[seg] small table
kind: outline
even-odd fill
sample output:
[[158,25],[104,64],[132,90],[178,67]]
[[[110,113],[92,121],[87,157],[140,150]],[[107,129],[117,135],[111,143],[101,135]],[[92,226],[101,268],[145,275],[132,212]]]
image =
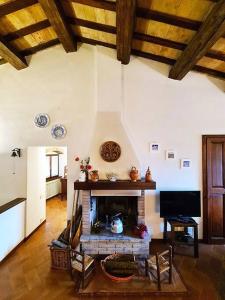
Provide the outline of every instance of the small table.
[[[174,255],[174,247],[180,245],[189,245],[194,247],[194,257],[199,257],[198,244],[198,225],[193,218],[183,219],[185,220],[173,218],[164,218],[164,233],[163,237],[165,241],[168,240],[167,222],[170,224],[171,228],[171,236],[170,240],[173,250],[173,257]],[[177,228],[178,227],[182,227],[185,229],[184,230],[180,232],[183,233],[183,241],[181,235],[181,240],[176,240],[176,232],[175,228]],[[194,228],[194,239],[191,241],[189,240],[193,238],[188,234],[188,228]]]

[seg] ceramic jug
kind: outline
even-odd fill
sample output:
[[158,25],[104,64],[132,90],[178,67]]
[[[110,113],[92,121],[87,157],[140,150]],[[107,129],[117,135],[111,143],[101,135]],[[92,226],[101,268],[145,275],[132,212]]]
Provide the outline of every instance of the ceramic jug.
[[138,176],[138,169],[137,171],[136,167],[133,166],[131,169],[130,174],[131,181],[136,182],[138,178],[139,174]]
[[92,170],[94,171],[90,172],[91,179],[93,182],[97,182],[99,179],[99,177],[98,170]]
[[150,169],[149,166],[146,172],[145,179],[146,182],[148,182],[152,181],[152,178]]

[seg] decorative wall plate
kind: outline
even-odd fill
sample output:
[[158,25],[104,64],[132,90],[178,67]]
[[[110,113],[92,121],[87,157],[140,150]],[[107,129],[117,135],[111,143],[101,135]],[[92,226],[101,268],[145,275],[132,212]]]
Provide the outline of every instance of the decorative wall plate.
[[48,115],[43,113],[39,113],[41,114],[36,115],[34,121],[34,122],[37,127],[44,128],[48,126],[49,124],[49,122],[50,120]]
[[103,160],[105,160],[107,162],[114,162],[118,160],[121,154],[121,149],[118,143],[117,143],[113,141],[108,141],[104,143],[101,146],[100,150],[100,154]]
[[61,139],[65,137],[66,133],[66,129],[63,125],[59,124],[57,124],[53,126],[51,130],[52,137],[56,139]]

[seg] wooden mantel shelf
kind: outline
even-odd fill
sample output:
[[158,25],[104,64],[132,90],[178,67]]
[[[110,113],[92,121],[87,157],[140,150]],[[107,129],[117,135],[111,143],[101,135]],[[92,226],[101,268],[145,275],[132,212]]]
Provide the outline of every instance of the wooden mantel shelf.
[[99,180],[98,182],[88,181],[84,182],[80,182],[78,181],[74,182],[74,189],[77,190],[155,190],[156,188],[156,182],[152,181],[151,182],[147,182],[139,180],[135,182],[131,182],[130,180],[117,180],[116,182],[112,182],[108,180]]

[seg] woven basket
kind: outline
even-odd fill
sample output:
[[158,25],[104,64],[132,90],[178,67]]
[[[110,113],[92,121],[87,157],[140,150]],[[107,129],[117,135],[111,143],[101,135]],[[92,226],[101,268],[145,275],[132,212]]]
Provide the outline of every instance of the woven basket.
[[[108,256],[103,260],[101,260],[101,267],[103,272],[107,277],[116,282],[126,282],[131,280],[134,276],[134,274],[130,275],[128,275],[124,277],[115,276],[111,274],[106,270],[105,265],[107,261],[113,261],[117,259],[126,256],[123,254],[114,253],[114,254]],[[135,257],[134,256],[132,261],[135,261]]]
[[53,269],[68,270],[70,269],[70,253],[69,248],[65,249],[61,249],[55,248],[52,246],[50,247],[51,257],[51,266]]

